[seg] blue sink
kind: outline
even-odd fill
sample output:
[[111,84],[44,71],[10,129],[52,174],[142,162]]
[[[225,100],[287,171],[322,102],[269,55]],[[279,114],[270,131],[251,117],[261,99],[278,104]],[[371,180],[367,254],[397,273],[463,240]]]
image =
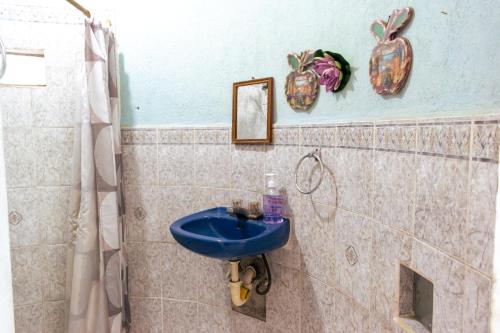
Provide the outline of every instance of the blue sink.
[[287,243],[289,237],[290,227],[290,223],[288,219],[279,224],[265,224],[262,219],[258,220],[250,220],[233,216],[228,213],[226,208],[222,207],[218,207],[193,214],[182,218],[173,223],[170,227],[170,231],[175,239],[183,246],[192,251],[202,255],[214,258],[230,260],[235,260],[243,257],[256,255],[274,250],[283,246]]

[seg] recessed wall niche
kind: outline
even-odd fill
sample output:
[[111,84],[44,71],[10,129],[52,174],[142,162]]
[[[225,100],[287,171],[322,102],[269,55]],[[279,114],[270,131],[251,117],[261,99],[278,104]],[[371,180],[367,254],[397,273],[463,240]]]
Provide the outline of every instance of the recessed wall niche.
[[[5,74],[0,78],[0,87],[7,86],[20,86],[39,87],[47,85],[46,74],[45,54],[43,49],[6,49],[5,51],[6,61]],[[5,65],[3,62],[1,66]]]
[[433,306],[433,284],[427,279],[406,266],[400,264],[399,287],[399,318],[398,322],[409,332],[413,332],[417,333],[424,332],[432,332]]

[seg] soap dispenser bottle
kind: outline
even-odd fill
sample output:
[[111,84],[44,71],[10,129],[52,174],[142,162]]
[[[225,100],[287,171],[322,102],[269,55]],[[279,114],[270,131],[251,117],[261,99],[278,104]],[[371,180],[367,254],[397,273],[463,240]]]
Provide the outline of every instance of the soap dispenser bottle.
[[265,193],[263,197],[263,207],[264,223],[271,224],[277,224],[283,222],[284,207],[284,197],[280,194],[276,179],[275,174],[266,174],[266,189]]

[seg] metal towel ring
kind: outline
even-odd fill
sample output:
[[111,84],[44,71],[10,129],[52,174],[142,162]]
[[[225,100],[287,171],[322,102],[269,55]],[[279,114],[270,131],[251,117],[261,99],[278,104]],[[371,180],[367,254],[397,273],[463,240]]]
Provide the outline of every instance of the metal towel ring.
[[2,40],[0,38],[0,50],[2,61],[2,66],[0,70],[0,78],[2,78],[5,73],[7,64],[6,61],[6,51]]
[[[324,166],[321,157],[321,153],[319,149],[314,150],[314,151],[307,154],[300,159],[295,169],[295,183],[297,190],[301,193],[306,194],[310,194],[317,190],[321,183],[322,183],[324,172]],[[298,172],[299,168],[302,163],[306,158],[313,158],[319,163],[320,167],[320,177],[318,183],[313,187],[308,190],[305,190],[300,187],[298,181]]]

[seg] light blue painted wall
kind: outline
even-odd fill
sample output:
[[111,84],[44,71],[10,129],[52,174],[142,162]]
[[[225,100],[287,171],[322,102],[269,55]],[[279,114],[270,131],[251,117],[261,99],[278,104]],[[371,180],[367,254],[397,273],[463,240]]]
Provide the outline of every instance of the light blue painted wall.
[[[282,124],[317,123],[356,120],[450,116],[500,112],[500,0],[465,0],[414,1],[366,0],[362,1],[328,0],[220,0],[216,1],[192,0],[165,2],[143,0],[139,2],[124,2],[117,13],[117,26],[122,65],[121,69],[123,126],[222,124],[229,124],[231,119],[231,90],[233,82],[268,76],[275,77],[275,122]],[[413,68],[406,89],[397,97],[383,98],[372,91],[368,76],[368,61],[375,42],[369,31],[370,24],[377,18],[386,19],[392,9],[410,5],[416,10],[412,24],[402,34],[411,41],[414,54]],[[315,107],[307,113],[294,111],[288,107],[284,94],[284,80],[289,71],[285,55],[289,52],[321,48],[342,53],[354,69],[350,84],[342,94],[326,94],[323,87]],[[149,10],[138,10],[138,5]]]

